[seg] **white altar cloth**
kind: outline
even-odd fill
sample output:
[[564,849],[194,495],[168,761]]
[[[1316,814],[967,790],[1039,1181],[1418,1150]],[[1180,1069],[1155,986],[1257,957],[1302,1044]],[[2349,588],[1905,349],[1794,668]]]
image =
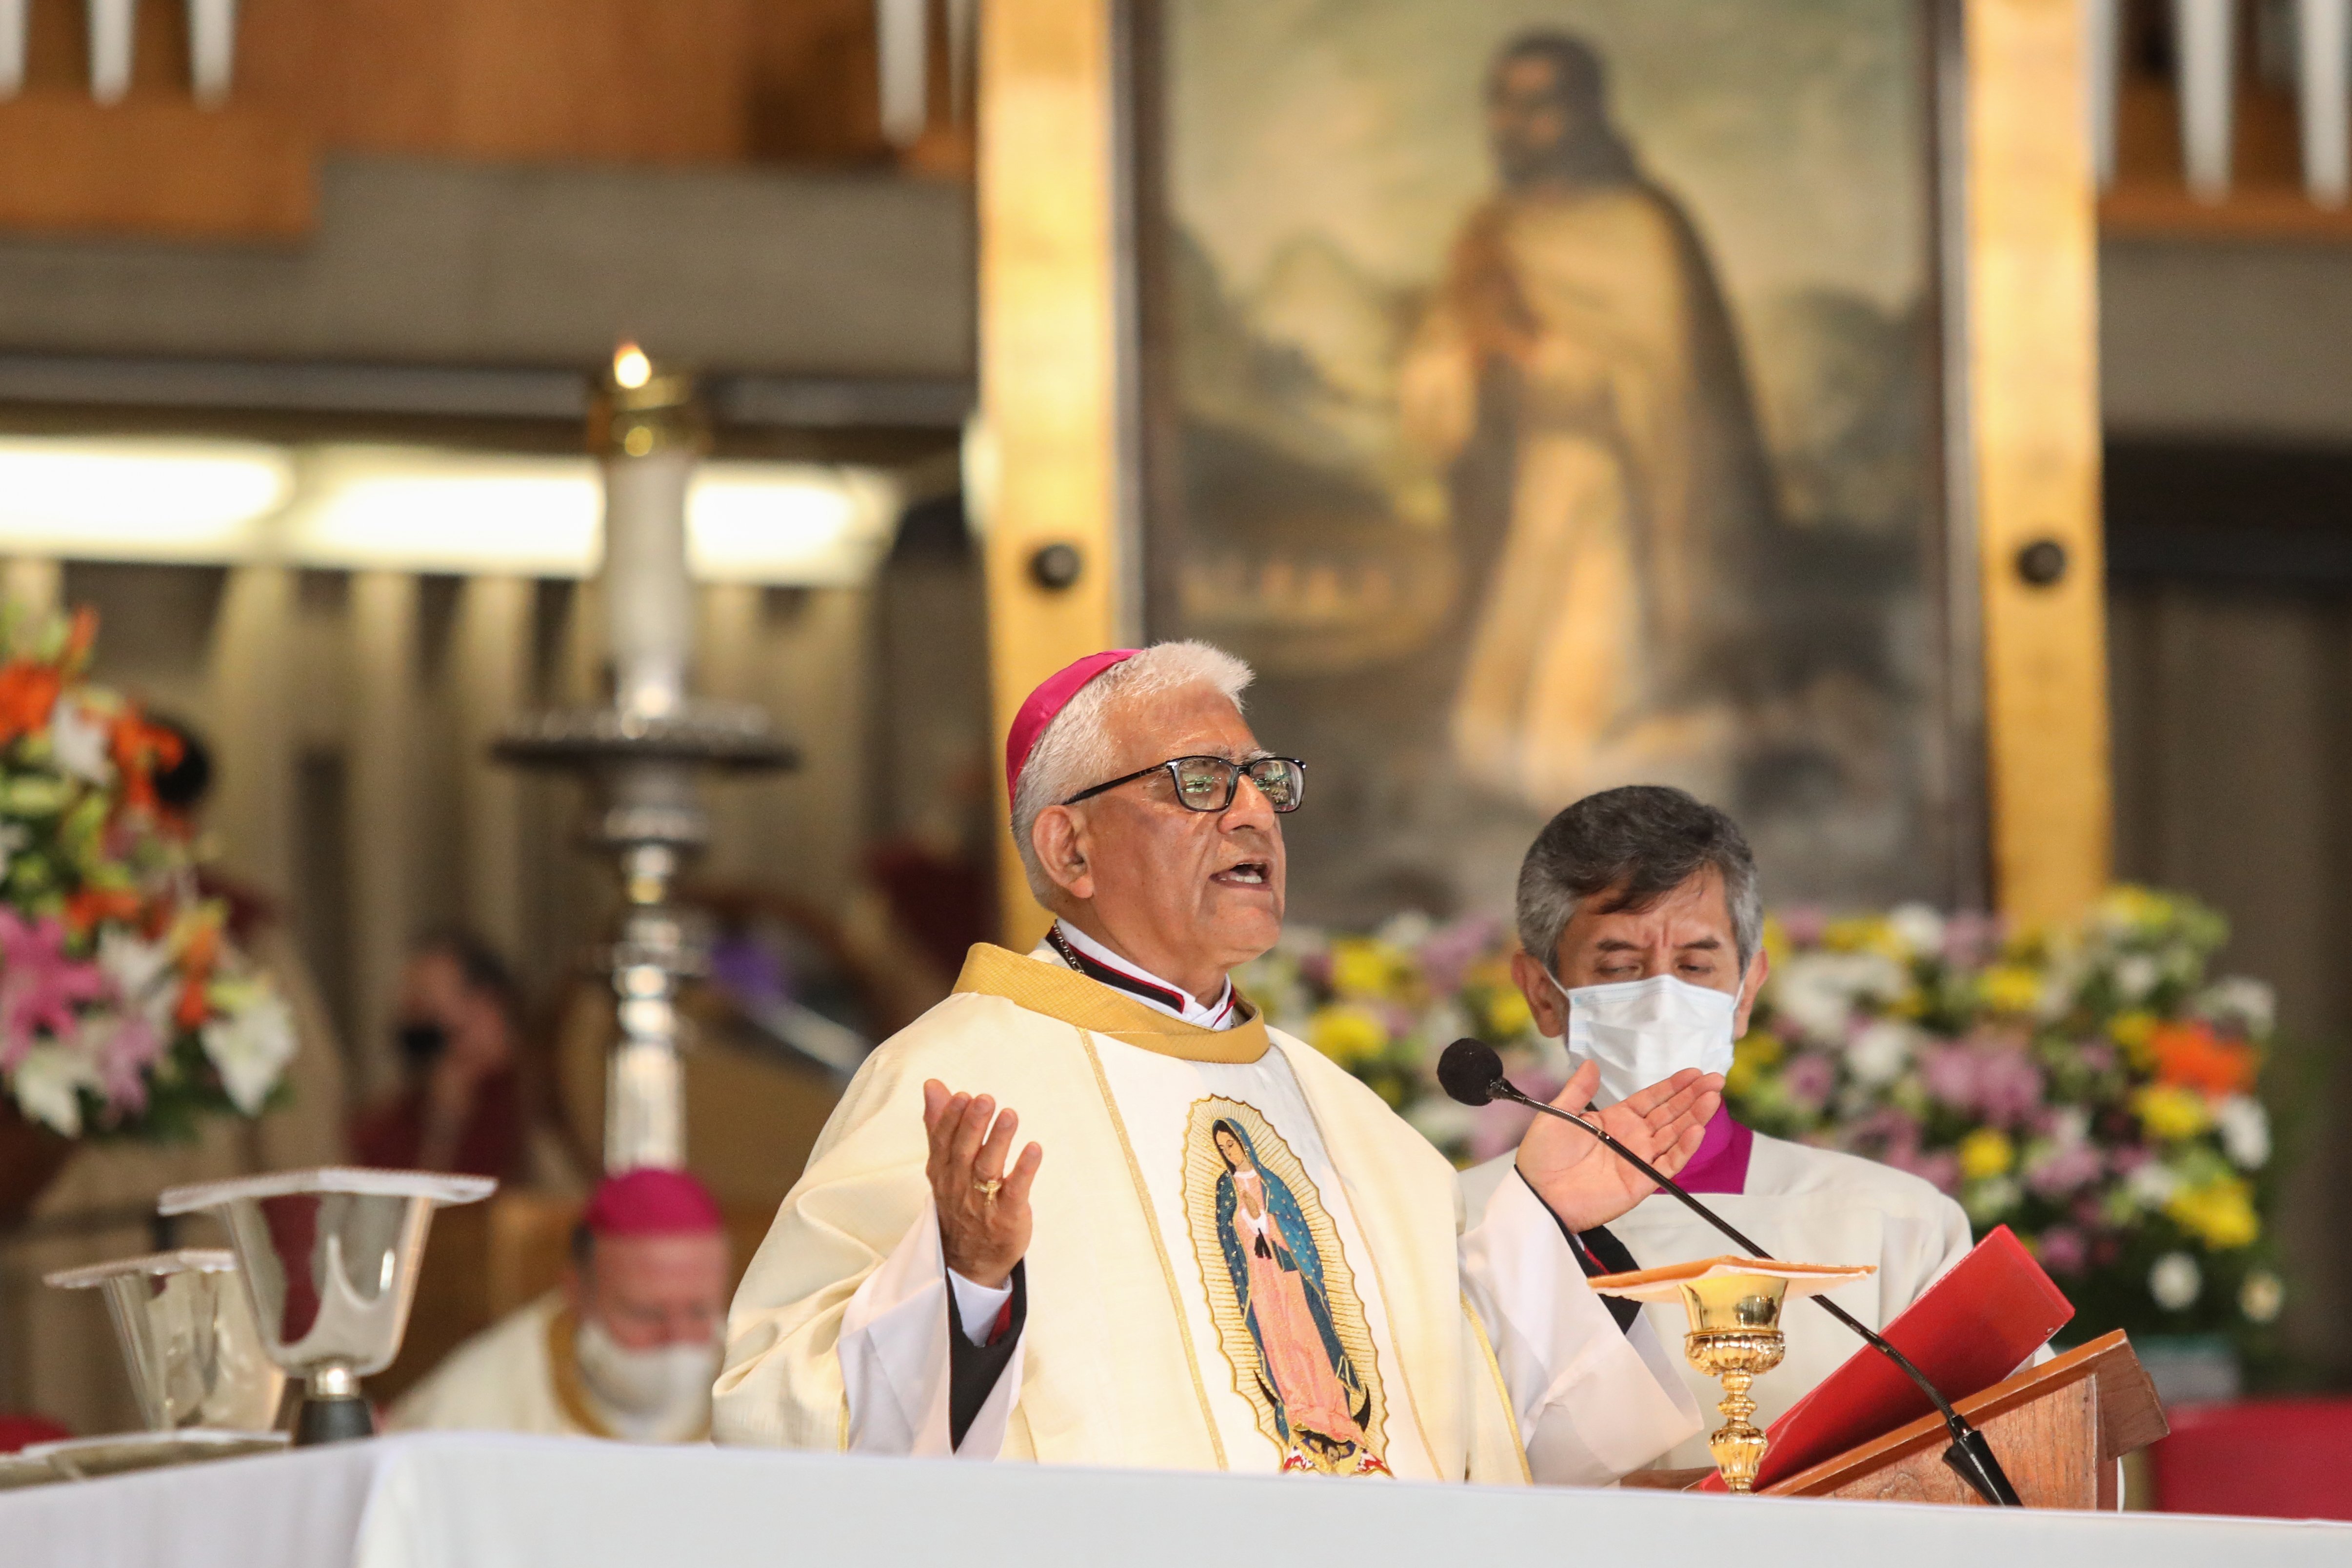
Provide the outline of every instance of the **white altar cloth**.
[[0,1563],[24,1568],[743,1568],[852,1563],[862,1568],[1054,1568],[1113,1561],[1138,1568],[1214,1568],[1215,1564],[1344,1562],[1351,1565],[1573,1563],[1901,1563],[1907,1568],[2073,1568],[2090,1562],[2128,1562],[2136,1568],[2252,1568],[2352,1562],[2352,1525],[1695,1496],[1644,1491],[1472,1488],[1382,1481],[1069,1469],[449,1433],[412,1436],[0,1493]]

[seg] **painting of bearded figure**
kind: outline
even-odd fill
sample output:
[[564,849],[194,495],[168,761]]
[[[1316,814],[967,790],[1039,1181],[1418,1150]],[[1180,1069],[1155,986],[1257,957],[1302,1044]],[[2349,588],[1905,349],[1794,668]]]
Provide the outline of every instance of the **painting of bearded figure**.
[[1293,906],[1308,919],[1359,924],[1403,908],[1501,910],[1533,829],[1580,795],[1628,781],[1676,783],[1732,810],[1750,830],[1775,897],[1851,901],[1958,897],[1943,557],[1927,8],[1895,0],[1165,0],[1158,38],[1161,208],[1153,300],[1170,351],[1159,373],[1171,431],[1150,485],[1155,633],[1200,635],[1235,649],[1261,671],[1250,713],[1265,744],[1310,759],[1317,806],[1291,821]]

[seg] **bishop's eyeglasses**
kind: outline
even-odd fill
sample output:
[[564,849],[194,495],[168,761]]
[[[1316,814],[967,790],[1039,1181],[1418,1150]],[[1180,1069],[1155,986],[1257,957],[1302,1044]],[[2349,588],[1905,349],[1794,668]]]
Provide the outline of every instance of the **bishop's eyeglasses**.
[[1165,770],[1174,781],[1176,801],[1193,812],[1216,813],[1229,809],[1236,798],[1240,779],[1245,776],[1263,793],[1275,812],[1286,814],[1297,810],[1304,799],[1304,763],[1300,759],[1268,756],[1238,763],[1217,757],[1195,756],[1171,759],[1079,791],[1060,803],[1068,806]]

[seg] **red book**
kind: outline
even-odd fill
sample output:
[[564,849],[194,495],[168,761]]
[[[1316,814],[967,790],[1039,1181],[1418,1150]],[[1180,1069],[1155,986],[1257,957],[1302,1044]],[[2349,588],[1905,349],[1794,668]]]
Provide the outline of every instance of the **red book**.
[[[1880,1332],[1955,1404],[2008,1378],[2075,1314],[2074,1307],[2006,1226],[1997,1228]],[[1890,1359],[1859,1341],[1853,1355],[1772,1423],[1756,1485],[1759,1490],[1933,1412],[1933,1404]],[[1724,1490],[1719,1474],[1707,1476],[1699,1490]],[[1790,1301],[1783,1312],[1820,1311],[1803,1301]]]

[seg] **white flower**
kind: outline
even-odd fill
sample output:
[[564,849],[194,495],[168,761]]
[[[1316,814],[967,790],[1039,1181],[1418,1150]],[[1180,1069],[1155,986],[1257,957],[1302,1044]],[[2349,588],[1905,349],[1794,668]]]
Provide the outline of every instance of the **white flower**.
[[206,1023],[202,1030],[202,1048],[219,1072],[231,1101],[247,1115],[257,1114],[297,1049],[291,1013],[284,1000],[270,990],[257,989],[252,998],[227,1017]]
[[2277,1318],[2284,1301],[2284,1287],[2277,1275],[2266,1270],[2256,1270],[2248,1274],[2242,1285],[2239,1300],[2242,1312],[2249,1320],[2257,1323],[2268,1323]]
[[68,699],[57,702],[50,718],[51,750],[60,770],[100,788],[111,782],[114,774],[106,720],[79,701]]
[[100,930],[96,961],[127,1007],[142,1013],[165,1039],[171,1037],[170,1016],[175,1001],[175,988],[169,982],[173,959],[167,945],[145,941],[119,926],[110,925]]
[[84,1052],[66,1046],[46,1043],[34,1046],[20,1059],[10,1083],[17,1103],[25,1114],[69,1138],[80,1135],[82,1123],[78,1091],[86,1087],[97,1092],[103,1088],[95,1062]]
[[1896,937],[1915,957],[1931,957],[1940,956],[1945,943],[1946,923],[1943,915],[1927,904],[1913,902],[1897,906],[1888,915],[1888,924]]
[[1892,1019],[1877,1019],[1858,1032],[1847,1047],[1846,1066],[1859,1082],[1875,1086],[1890,1083],[1901,1076],[1912,1061],[1919,1033],[1916,1027]]
[[1901,965],[1883,955],[1869,953],[1813,953],[1796,956],[1779,970],[1773,980],[1772,999],[1775,1010],[1801,1034],[1824,1042],[1843,1040],[1850,1019],[1859,1002],[1892,1002],[1904,995],[1908,984]]
[[2275,997],[2270,986],[2257,979],[2243,976],[2224,977],[2209,987],[2197,1000],[2194,1011],[2217,1024],[2234,1025],[2256,1039],[2269,1035],[2275,1025]]
[[2180,1185],[2179,1175],[2160,1162],[2152,1160],[2135,1168],[2126,1179],[2126,1189],[2142,1207],[2158,1209],[2171,1198]]
[[2258,1170],[2266,1164],[2273,1147],[2266,1111],[2260,1102],[2250,1096],[2240,1094],[2224,1099],[2214,1110],[2215,1121],[2225,1153],[2232,1162],[2246,1171]]
[[2119,998],[2126,1006],[2134,1006],[2144,1000],[2156,988],[2163,977],[2162,967],[2156,958],[2145,954],[2131,954],[2121,958],[2114,967],[2113,977]]
[[2052,1145],[2056,1148],[2068,1148],[2084,1143],[2088,1137],[2090,1124],[2089,1112],[2079,1106],[2066,1105],[2058,1108],[2052,1113],[2049,1136]]
[[2021,1197],[2021,1189],[2012,1177],[2001,1176],[1986,1178],[1969,1185],[1962,1198],[1962,1206],[1971,1221],[1980,1228],[1988,1227],[2013,1208]]
[[2181,1311],[2193,1304],[2201,1291],[2201,1272],[2193,1258],[2182,1251],[2173,1251],[2161,1256],[2151,1268],[2147,1282],[2150,1295],[2159,1306],[2168,1311]]
[[1410,951],[1418,947],[1434,932],[1434,923],[1429,915],[1417,910],[1407,910],[1394,915],[1381,925],[1374,934],[1374,939]]
[[1403,1119],[1430,1142],[1442,1147],[1446,1145],[1467,1142],[1476,1128],[1478,1118],[1475,1109],[1439,1095],[1428,1095],[1408,1105],[1402,1113]]

